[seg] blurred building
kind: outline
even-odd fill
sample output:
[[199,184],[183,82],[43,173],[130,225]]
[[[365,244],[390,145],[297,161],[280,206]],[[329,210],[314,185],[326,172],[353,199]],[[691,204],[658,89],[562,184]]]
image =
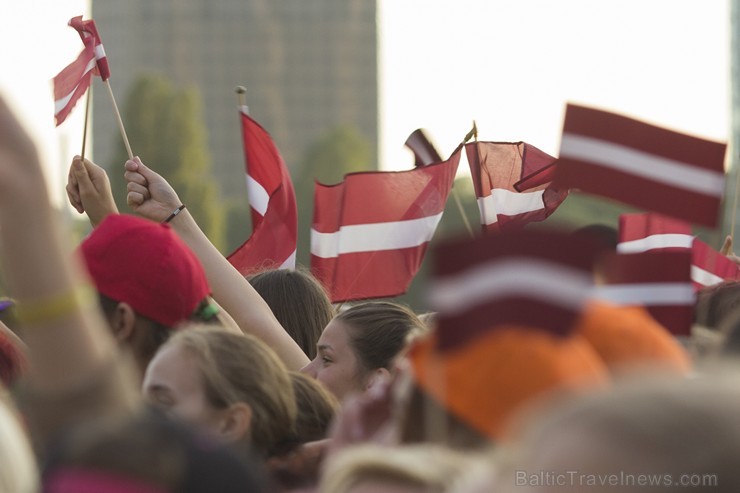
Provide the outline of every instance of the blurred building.
[[[732,210],[735,206],[736,185],[740,168],[740,0],[731,0],[730,5],[730,74],[731,80],[730,87],[732,108],[731,113],[731,128],[728,145],[729,160],[730,166],[728,170],[728,181],[725,190],[725,210],[722,231],[727,232],[732,231]],[[740,214],[735,213],[735,229],[740,230]],[[740,249],[736,246],[734,251],[738,253]]]
[[[245,195],[242,149],[234,88],[245,84],[251,114],[273,135],[289,167],[296,171],[307,147],[326,131],[338,125],[353,125],[370,143],[375,159],[378,145],[378,94],[376,0],[180,0],[162,1],[140,0],[95,0],[92,13],[102,37],[112,70],[111,84],[121,106],[132,82],[143,71],[164,74],[177,86],[197,85],[201,94],[210,147],[221,190],[227,196]],[[104,90],[94,92],[94,154],[98,162],[109,164],[119,137]]]

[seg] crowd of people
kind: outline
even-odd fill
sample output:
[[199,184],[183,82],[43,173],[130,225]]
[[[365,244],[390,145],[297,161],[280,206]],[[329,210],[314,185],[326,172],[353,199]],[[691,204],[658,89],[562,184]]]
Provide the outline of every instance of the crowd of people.
[[105,171],[89,160],[76,157],[70,165],[67,194],[72,207],[88,216],[94,230],[78,245],[71,245],[52,208],[36,149],[6,104],[0,99],[0,256],[9,296],[0,307],[0,493],[127,493],[224,492],[429,493],[599,491],[740,491],[734,452],[740,450],[740,371],[733,363],[740,349],[740,282],[725,282],[699,294],[694,338],[678,340],[639,307],[624,308],[591,301],[568,336],[516,325],[493,326],[462,347],[443,351],[438,344],[434,313],[418,314],[396,302],[371,301],[332,306],[321,284],[304,270],[266,270],[245,279],[210,242],[167,181],[136,157],[124,163],[130,211],[117,211]]

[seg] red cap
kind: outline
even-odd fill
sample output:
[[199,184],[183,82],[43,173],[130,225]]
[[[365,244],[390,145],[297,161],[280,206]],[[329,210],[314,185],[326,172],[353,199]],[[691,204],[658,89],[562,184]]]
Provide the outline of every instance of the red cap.
[[100,293],[116,301],[128,303],[139,314],[168,327],[173,327],[189,318],[203,299],[211,293],[203,268],[195,255],[183,241],[179,239],[169,226],[127,215],[112,215],[106,217],[82,243],[79,249],[92,279]]

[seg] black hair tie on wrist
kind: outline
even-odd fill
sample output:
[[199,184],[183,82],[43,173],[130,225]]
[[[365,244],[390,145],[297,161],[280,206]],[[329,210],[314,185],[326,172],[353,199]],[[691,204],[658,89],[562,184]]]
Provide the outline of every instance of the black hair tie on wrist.
[[164,224],[168,223],[178,215],[182,210],[186,208],[187,207],[183,204],[182,204],[169,215],[163,222],[163,224]]

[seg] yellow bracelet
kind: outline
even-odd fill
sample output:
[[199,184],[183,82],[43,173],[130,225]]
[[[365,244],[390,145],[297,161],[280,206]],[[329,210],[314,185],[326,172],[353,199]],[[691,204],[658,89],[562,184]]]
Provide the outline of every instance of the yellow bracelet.
[[42,324],[62,319],[75,313],[80,311],[85,307],[90,305],[94,301],[95,293],[88,285],[78,285],[69,291],[59,294],[33,300],[18,300],[15,308],[17,317],[20,323],[26,325],[31,325]]

